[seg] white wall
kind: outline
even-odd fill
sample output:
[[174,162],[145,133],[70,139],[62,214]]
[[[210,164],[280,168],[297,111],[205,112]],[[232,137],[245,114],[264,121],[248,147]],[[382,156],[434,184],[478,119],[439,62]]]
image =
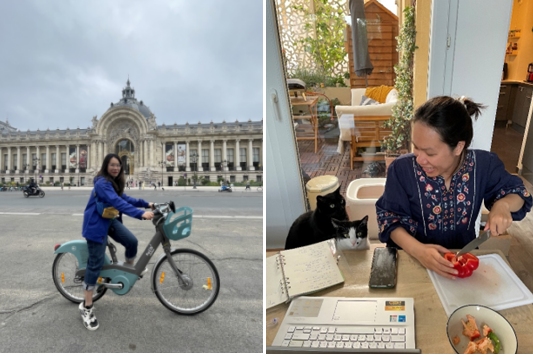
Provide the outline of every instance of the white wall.
[[471,147],[486,150],[490,150],[499,93],[500,83],[512,7],[512,0],[433,0],[432,9],[431,35],[428,84],[428,98],[440,95],[449,95],[455,97],[465,96],[488,106],[474,125],[474,137]]
[[274,9],[274,0],[267,0],[266,5],[266,15],[265,34],[266,38],[265,61],[266,78],[265,83],[266,131],[266,158],[265,181],[266,211],[265,219],[266,249],[283,248],[288,231],[293,221],[305,211],[305,194],[300,171],[300,167],[285,77],[283,68],[278,29]]

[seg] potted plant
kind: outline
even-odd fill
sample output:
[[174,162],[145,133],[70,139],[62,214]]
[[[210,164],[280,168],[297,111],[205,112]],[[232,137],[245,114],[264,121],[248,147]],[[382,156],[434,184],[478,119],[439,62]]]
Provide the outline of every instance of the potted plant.
[[386,162],[387,166],[394,159],[401,154],[409,152],[410,148],[410,123],[414,113],[413,102],[413,66],[414,52],[417,47],[415,43],[416,36],[415,15],[415,10],[414,6],[409,6],[404,9],[405,18],[397,39],[398,43],[397,48],[400,58],[399,62],[395,67],[396,78],[394,86],[398,92],[398,100],[393,108],[391,118],[384,123],[385,127],[391,129],[392,133],[383,140],[381,144],[386,156]]

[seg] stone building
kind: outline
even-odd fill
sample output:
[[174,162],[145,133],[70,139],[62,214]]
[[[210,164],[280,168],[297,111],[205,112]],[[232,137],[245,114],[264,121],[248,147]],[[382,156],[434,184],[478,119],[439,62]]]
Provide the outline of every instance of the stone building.
[[193,175],[197,175],[198,180],[215,182],[221,179],[237,182],[253,180],[262,182],[263,152],[263,121],[230,122],[176,125],[157,125],[156,117],[145,103],[135,98],[135,92],[128,79],[126,87],[122,91],[122,97],[117,103],[113,103],[99,119],[95,115],[89,128],[21,132],[7,122],[0,121],[0,183],[16,182],[23,183],[34,177],[41,183],[57,184],[61,182],[84,185],[92,185],[93,179],[100,167],[106,154],[115,152],[122,159],[127,179],[134,182],[159,183],[165,186],[176,185],[179,180],[192,184]]

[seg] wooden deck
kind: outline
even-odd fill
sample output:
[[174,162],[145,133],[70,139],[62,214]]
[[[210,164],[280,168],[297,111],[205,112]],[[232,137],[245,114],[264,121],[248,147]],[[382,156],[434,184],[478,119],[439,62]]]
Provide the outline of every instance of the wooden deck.
[[[337,153],[339,132],[336,128],[326,132],[325,130],[319,131],[318,152],[314,154],[314,142],[310,141],[297,141],[301,164],[304,175],[308,179],[323,175],[332,175],[337,177],[341,186],[341,194],[345,195],[348,186],[351,181],[359,178],[370,177],[370,173],[365,171],[372,162],[354,162],[354,170],[350,169],[350,160],[349,143],[345,142],[344,154]],[[372,176],[385,178],[384,161],[381,161],[382,171]],[[296,134],[300,134],[299,129]]]

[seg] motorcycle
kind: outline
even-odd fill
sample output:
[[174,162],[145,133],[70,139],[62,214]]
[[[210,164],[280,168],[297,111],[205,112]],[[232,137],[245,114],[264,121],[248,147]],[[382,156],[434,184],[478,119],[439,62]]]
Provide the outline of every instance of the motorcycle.
[[217,191],[222,192],[232,192],[232,190],[231,186],[223,185],[222,185],[220,189]]
[[26,186],[22,188],[23,192],[23,195],[27,198],[30,196],[38,196],[41,198],[43,198],[45,196],[45,192],[41,189],[38,187],[37,186],[34,192],[29,186]]

